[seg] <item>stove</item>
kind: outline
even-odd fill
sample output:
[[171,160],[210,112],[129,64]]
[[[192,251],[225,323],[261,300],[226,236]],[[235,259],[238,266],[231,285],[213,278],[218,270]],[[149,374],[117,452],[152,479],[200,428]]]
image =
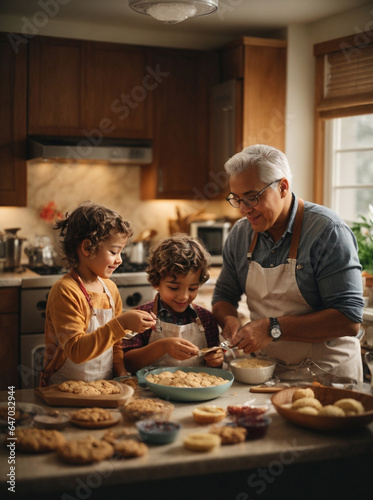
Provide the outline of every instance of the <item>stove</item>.
[[[22,279],[21,289],[20,344],[21,351],[20,356],[21,361],[20,372],[22,384],[22,388],[30,388],[38,385],[39,374],[42,368],[43,359],[45,347],[44,342],[44,333],[45,311],[49,292],[54,283],[67,271],[61,267],[55,266],[41,270],[32,269],[40,275]],[[112,275],[111,279],[117,286],[122,299],[123,312],[151,300],[155,297],[156,292],[148,282],[145,270],[147,264],[122,264]]]

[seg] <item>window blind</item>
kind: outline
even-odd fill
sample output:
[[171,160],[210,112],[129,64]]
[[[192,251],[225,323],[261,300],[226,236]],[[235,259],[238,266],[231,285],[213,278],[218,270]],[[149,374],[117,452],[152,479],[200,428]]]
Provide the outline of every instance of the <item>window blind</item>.
[[351,48],[327,54],[324,56],[326,65],[325,72],[325,76],[324,97],[329,99],[345,97],[345,98],[372,93],[373,99],[373,43],[365,46]]

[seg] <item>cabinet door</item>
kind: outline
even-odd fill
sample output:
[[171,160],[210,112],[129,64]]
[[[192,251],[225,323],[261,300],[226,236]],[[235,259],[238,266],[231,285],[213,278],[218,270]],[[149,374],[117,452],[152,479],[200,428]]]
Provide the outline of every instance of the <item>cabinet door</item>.
[[116,44],[91,42],[88,47],[87,64],[87,90],[88,111],[87,124],[93,137],[97,135],[111,137],[152,139],[152,104],[154,88],[158,85],[151,68],[151,49]]
[[205,188],[207,182],[208,166],[207,160],[208,142],[208,102],[207,98],[208,76],[208,62],[206,53],[187,51],[165,50],[156,51],[154,59],[154,69],[160,75],[158,87],[154,90],[155,108],[154,133],[154,162],[152,166],[141,167],[142,179],[142,198],[170,199],[206,199]]
[[27,167],[26,162],[26,117],[27,83],[27,50],[25,45],[21,44],[14,50],[6,34],[0,34],[0,114],[1,118],[0,123],[0,206],[26,206]]
[[28,134],[60,135],[72,135],[81,136],[86,124],[86,112],[85,103],[86,99],[85,78],[85,42],[73,40],[44,37],[35,37],[29,43],[29,89],[28,120]]
[[252,144],[267,144],[284,151],[285,143],[285,131],[286,119],[285,112],[286,90],[286,47],[273,47],[245,46],[245,71],[243,97],[243,127],[242,136],[243,148]]
[[14,386],[18,389],[18,373],[17,368],[19,363],[18,359],[19,353],[18,318],[18,288],[4,288],[0,289],[0,343],[1,347],[0,352],[0,365],[2,368],[2,375],[0,379],[0,390],[7,390],[9,386]]

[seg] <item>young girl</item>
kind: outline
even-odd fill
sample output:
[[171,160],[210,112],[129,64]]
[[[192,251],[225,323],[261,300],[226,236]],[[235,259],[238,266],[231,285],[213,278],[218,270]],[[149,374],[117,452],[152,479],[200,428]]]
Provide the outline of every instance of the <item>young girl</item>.
[[45,335],[46,349],[44,360],[44,369],[41,375],[41,386],[72,380],[92,381],[126,374],[121,346],[121,341],[126,329],[142,332],[156,324],[151,313],[134,310],[122,313],[122,301],[116,285],[109,279],[114,271],[122,262],[121,253],[133,232],[129,222],[123,219],[115,211],[87,201],[79,206],[63,220],[57,221],[54,228],[60,230],[61,246],[68,271],[52,288],[49,294],[46,310]]
[[138,307],[143,311],[152,312],[157,316],[155,329],[146,331],[129,341],[123,340],[125,364],[130,372],[134,372],[147,365],[164,366],[196,366],[205,364],[211,367],[219,367],[223,362],[223,353],[221,349],[208,353],[204,357],[198,356],[200,349],[219,345],[219,334],[217,324],[212,314],[207,310],[197,305],[192,305],[192,301],[196,298],[200,286],[208,279],[209,255],[201,243],[184,234],[179,234],[164,240],[154,249],[150,257],[147,270],[148,280],[158,292],[155,300]]

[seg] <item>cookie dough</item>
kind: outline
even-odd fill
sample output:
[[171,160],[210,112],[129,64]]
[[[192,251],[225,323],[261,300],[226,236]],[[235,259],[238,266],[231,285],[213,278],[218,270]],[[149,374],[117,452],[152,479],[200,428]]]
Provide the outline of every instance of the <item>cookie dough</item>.
[[306,397],[298,399],[292,403],[292,409],[298,409],[304,407],[314,407],[315,409],[320,410],[322,406],[322,404],[315,398],[309,397]]
[[292,402],[295,402],[296,400],[308,397],[312,398],[316,397],[314,395],[314,391],[310,388],[300,388],[294,391],[292,398]]
[[345,398],[339,400],[334,403],[335,406],[339,407],[344,410],[344,412],[352,415],[355,414],[359,414],[364,413],[365,409],[361,402],[352,398]]
[[325,406],[324,406],[319,410],[318,415],[323,416],[341,417],[345,417],[345,413],[342,408],[339,407],[335,405],[327,405]]

